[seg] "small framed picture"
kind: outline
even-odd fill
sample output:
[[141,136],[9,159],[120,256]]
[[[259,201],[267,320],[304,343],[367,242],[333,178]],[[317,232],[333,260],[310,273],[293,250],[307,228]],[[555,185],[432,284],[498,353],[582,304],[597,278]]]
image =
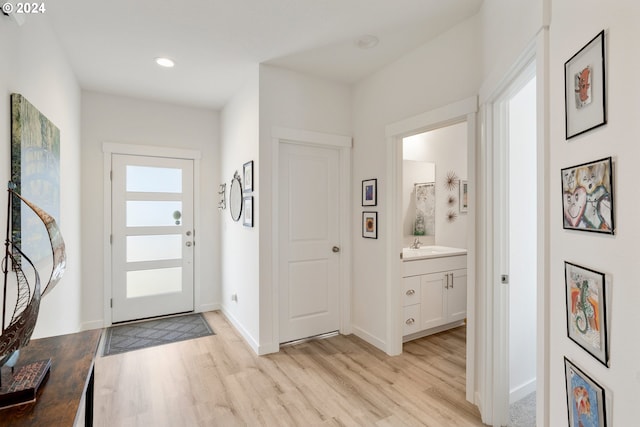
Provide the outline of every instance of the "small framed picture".
[[466,180],[460,180],[459,191],[459,212],[464,213],[468,212],[468,181]]
[[603,159],[567,168],[561,170],[563,206],[563,229],[569,229],[614,234],[614,197],[612,173],[612,158],[608,157]]
[[566,136],[567,140],[607,123],[606,106],[605,51],[605,34],[604,29],[565,63],[565,110]]
[[365,238],[377,239],[377,212],[362,212],[362,237]]
[[377,206],[377,179],[362,180],[362,206]]
[[567,395],[569,427],[591,426],[596,427],[606,427],[605,390],[569,360],[565,356],[566,391]]
[[243,180],[244,184],[243,193],[249,193],[254,191],[253,178],[253,160],[243,164]]
[[248,227],[253,227],[253,196],[245,196],[243,199],[244,208],[243,211],[244,215],[243,220],[243,226]]
[[566,309],[568,337],[607,367],[609,362],[608,345],[607,312],[606,283],[605,274],[567,262],[565,262]]

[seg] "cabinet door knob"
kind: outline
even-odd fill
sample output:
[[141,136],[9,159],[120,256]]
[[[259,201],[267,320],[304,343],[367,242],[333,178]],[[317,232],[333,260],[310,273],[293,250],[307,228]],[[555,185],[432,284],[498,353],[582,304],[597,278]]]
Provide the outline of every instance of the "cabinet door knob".
[[405,323],[408,325],[413,325],[411,324],[415,323],[415,319],[414,318],[410,318],[408,319],[407,319]]
[[415,290],[413,289],[409,289],[411,290],[407,290],[406,293],[407,296],[411,296],[415,294]]

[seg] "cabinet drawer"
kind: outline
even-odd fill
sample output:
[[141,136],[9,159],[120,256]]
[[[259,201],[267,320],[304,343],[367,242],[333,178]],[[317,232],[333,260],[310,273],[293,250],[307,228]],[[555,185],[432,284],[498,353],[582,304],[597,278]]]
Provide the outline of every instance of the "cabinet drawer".
[[416,304],[412,305],[403,307],[403,335],[408,335],[417,332],[421,329],[420,312],[420,304]]
[[420,276],[414,276],[412,277],[403,278],[403,306],[407,306],[415,304],[420,303],[421,293],[421,283]]

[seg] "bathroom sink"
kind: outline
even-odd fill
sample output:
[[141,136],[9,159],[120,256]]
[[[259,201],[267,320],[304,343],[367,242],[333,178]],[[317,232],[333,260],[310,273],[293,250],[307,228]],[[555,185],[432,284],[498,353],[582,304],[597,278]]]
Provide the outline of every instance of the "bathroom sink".
[[467,253],[466,249],[450,247],[440,246],[425,246],[416,249],[410,248],[403,248],[403,260],[408,260],[428,258],[432,258],[458,255],[462,255]]

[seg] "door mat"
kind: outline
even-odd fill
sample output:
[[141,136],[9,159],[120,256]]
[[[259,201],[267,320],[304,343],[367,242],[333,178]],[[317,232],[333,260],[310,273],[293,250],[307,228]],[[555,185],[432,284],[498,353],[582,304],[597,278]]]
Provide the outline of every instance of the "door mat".
[[109,327],[106,331],[103,356],[123,353],[129,351],[197,338],[215,334],[201,313],[158,319],[123,325]]

